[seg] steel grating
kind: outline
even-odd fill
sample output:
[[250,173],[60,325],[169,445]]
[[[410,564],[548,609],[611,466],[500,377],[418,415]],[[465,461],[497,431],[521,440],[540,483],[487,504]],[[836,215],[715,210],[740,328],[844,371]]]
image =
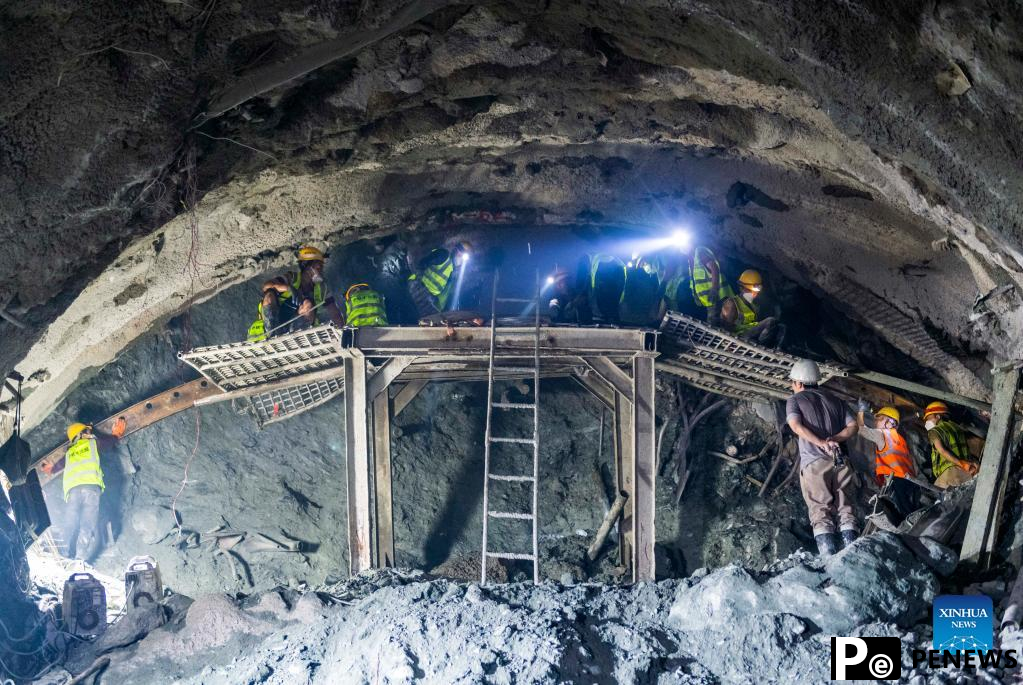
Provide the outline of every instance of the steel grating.
[[179,353],[179,358],[195,368],[200,373],[226,392],[260,384],[284,380],[313,372],[342,366],[341,351],[339,345],[339,331],[332,326],[325,325],[279,336],[260,343],[243,342],[197,348],[187,352]]
[[[695,386],[716,393],[739,399],[781,399],[791,395],[788,373],[798,358],[739,339],[719,329],[676,312],[668,312],[660,327],[665,345],[657,362],[658,368],[683,378]],[[823,384],[832,378],[848,375],[847,370],[835,364],[820,363]]]
[[321,405],[333,399],[343,392],[344,386],[343,378],[339,377],[257,394],[249,398],[251,411],[261,427],[290,418],[308,410]]

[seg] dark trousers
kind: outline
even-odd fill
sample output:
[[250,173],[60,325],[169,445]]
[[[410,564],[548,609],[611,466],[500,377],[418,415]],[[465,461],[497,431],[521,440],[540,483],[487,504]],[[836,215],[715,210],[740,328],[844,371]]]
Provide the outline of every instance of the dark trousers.
[[919,507],[920,488],[914,483],[902,478],[892,477],[887,494],[896,509],[898,516],[890,516],[896,525],[900,524],[907,516]]
[[68,556],[88,561],[93,559],[100,546],[99,505],[102,489],[96,485],[82,485],[72,489],[68,496],[66,515],[66,525],[65,542]]

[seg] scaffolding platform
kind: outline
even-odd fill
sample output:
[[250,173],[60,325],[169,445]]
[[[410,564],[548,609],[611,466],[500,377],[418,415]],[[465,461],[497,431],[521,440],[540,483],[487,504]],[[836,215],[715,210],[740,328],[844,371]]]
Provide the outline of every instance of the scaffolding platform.
[[[798,358],[730,335],[722,330],[682,314],[668,311],[659,328],[663,337],[661,354],[657,362],[658,370],[670,373],[703,390],[736,399],[757,401],[785,399],[792,395],[788,373]],[[831,363],[819,363],[823,384],[836,377],[846,377],[849,373],[847,368]]]
[[247,399],[262,425],[304,412],[339,395],[344,398],[350,558],[351,572],[394,564],[393,520],[391,494],[390,423],[430,381],[486,381],[490,372],[491,338],[495,337],[493,380],[506,381],[553,377],[571,377],[612,411],[617,488],[630,495],[621,520],[620,563],[635,581],[654,579],[655,389],[654,370],[659,334],[651,330],[541,326],[527,326],[491,327],[373,327],[340,329],[327,325],[283,335],[261,343],[237,343],[195,349],[178,355],[223,392],[196,401],[197,405],[236,399]]

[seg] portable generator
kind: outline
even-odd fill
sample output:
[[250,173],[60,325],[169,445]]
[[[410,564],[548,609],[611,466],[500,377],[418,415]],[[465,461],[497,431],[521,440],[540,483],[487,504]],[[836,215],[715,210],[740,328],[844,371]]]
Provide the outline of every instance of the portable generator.
[[150,604],[158,603],[161,599],[163,594],[162,582],[158,566],[155,560],[149,556],[136,556],[130,560],[125,572],[125,587],[126,605],[130,608],[136,608]]
[[95,577],[88,573],[75,573],[64,583],[62,612],[66,631],[80,637],[92,637],[102,634],[107,626],[106,616],[107,610],[106,593],[104,587]]

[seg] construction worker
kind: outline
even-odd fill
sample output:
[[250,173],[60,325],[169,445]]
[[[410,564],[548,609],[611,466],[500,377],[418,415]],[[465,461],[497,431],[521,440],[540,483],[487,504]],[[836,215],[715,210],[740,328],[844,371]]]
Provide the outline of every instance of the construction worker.
[[769,347],[779,347],[784,338],[786,328],[774,317],[759,318],[759,309],[756,300],[763,288],[762,275],[757,270],[746,269],[738,279],[739,294],[726,297],[722,302],[720,310],[720,323],[723,328],[746,340]]
[[847,546],[857,538],[858,527],[853,505],[854,475],[847,462],[845,442],[857,433],[857,423],[844,403],[830,392],[817,387],[821,378],[819,367],[811,360],[802,359],[795,363],[789,374],[793,395],[786,402],[786,422],[798,439],[801,490],[808,509],[809,517],[820,555],[826,557],[838,552],[839,544],[835,523],[837,517],[842,544]]
[[317,310],[325,304],[324,293],[326,289],[324,283],[325,254],[318,248],[311,246],[302,246],[298,252],[300,270],[296,273],[291,272],[266,282],[262,286],[263,297],[257,309],[258,317],[249,327],[247,339],[251,342],[263,341],[270,336],[288,332],[284,324],[301,316],[310,326],[332,317],[326,314],[320,315]]
[[688,265],[688,259],[686,255],[676,250],[662,251],[662,253],[654,258],[655,270],[661,282],[662,306],[660,319],[666,310],[677,312],[697,318],[705,318],[705,310],[697,305],[692,293],[692,287]]
[[451,249],[435,248],[417,264],[417,269],[408,278],[408,286],[411,297],[415,303],[421,317],[447,311],[455,284],[454,272],[456,266],[461,267],[469,262],[473,250],[468,242],[460,241]]
[[717,326],[722,301],[734,294],[730,285],[724,280],[718,260],[712,250],[704,245],[691,248],[686,245],[683,252],[677,259],[669,258],[669,267],[663,270],[664,303],[667,309],[694,316]]
[[411,273],[409,265],[407,250],[403,241],[399,239],[378,242],[374,247],[375,253],[372,259],[377,271],[374,284],[386,303],[388,321],[398,324],[414,324],[418,317],[417,309],[409,294],[408,285],[408,277]]
[[[69,557],[74,543],[74,556],[79,559],[89,561],[93,559],[101,543],[99,519],[100,498],[105,486],[99,451],[98,439],[90,425],[79,422],[68,425],[67,434],[70,445],[65,453],[63,475],[63,495],[67,505],[65,539]],[[124,417],[115,422],[111,435],[116,438],[122,437],[127,426]]]
[[875,482],[882,487],[882,497],[894,506],[886,512],[893,526],[898,526],[908,514],[916,510],[919,504],[919,487],[909,479],[917,477],[916,465],[906,439],[898,430],[902,415],[896,407],[884,406],[874,414],[875,429],[865,425],[865,415],[870,407],[862,398],[857,405],[857,421],[859,425],[859,434],[875,446]]
[[949,418],[949,408],[944,402],[936,401],[927,405],[924,414],[925,426],[928,432],[928,439],[931,445],[931,454],[932,472],[935,479],[935,486],[944,489],[965,483],[974,477],[979,469],[978,465],[971,461],[965,434],[962,428]]
[[624,262],[616,256],[598,253],[590,256],[589,283],[589,302],[591,311],[594,317],[598,317],[604,323],[616,324],[620,322],[620,307],[626,283],[627,273],[627,268]]
[[[552,323],[559,323],[582,324],[588,323],[588,308],[585,304],[586,289],[578,286],[578,279],[573,279],[566,269],[558,268],[548,279],[551,296],[548,305],[548,315]],[[585,282],[585,277],[581,280]]]
[[385,301],[383,297],[366,283],[359,283],[351,286],[345,294],[346,312],[345,321],[347,326],[357,327],[376,326],[388,326]]
[[638,255],[634,255],[633,259],[627,264],[625,281],[620,304],[620,317],[623,324],[637,326],[655,326],[659,316],[658,307],[661,299],[660,288],[654,264]]

